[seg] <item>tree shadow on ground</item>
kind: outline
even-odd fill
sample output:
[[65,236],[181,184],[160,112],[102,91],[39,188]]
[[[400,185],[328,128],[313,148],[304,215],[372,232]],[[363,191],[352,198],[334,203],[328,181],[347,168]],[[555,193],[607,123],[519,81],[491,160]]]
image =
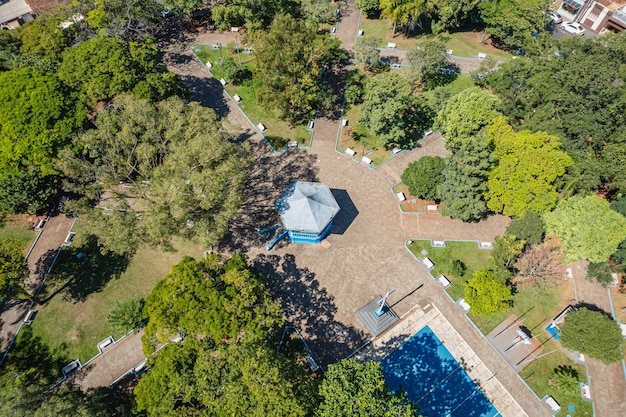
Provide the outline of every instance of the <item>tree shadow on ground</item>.
[[332,234],[338,234],[343,235],[358,215],[359,211],[354,204],[346,190],[338,189],[331,189],[331,192],[339,205],[340,211],[333,220],[333,225],[331,231]]
[[334,302],[334,298],[326,289],[321,287],[314,274],[306,268],[300,268],[296,263],[295,256],[291,254],[279,255],[271,255],[261,254],[252,261],[254,266],[265,274],[265,282],[275,298],[280,302],[284,310],[288,322],[298,328],[314,353],[315,358],[324,367],[346,357],[363,344],[370,337],[356,328],[346,326],[334,319],[338,308]]
[[612,320],[613,320],[612,314],[606,311],[597,305],[584,302],[582,302],[577,305],[578,308],[585,308],[592,311],[599,312],[605,315]]
[[66,301],[77,302],[84,301],[88,295],[100,291],[112,279],[117,279],[127,268],[130,260],[129,256],[124,256],[111,253],[105,255],[101,253],[95,237],[90,236],[81,247],[66,247],[61,251],[53,272],[50,275],[43,290],[38,296],[36,302],[40,304],[44,304],[60,293]]
[[[189,89],[192,94],[191,101],[199,102],[203,107],[212,108],[220,119],[226,117],[230,111],[222,92],[223,88],[220,82],[207,73],[206,77],[202,77],[194,74],[179,74],[179,77],[185,86]],[[200,65],[192,62],[186,65],[192,66]]]
[[237,214],[230,222],[228,234],[213,247],[217,252],[243,252],[252,247],[264,246],[272,237],[267,234],[261,234],[257,230],[267,228],[279,222],[280,218],[274,204],[293,181],[309,181],[313,182],[318,180],[318,169],[316,165],[317,155],[296,150],[278,154],[272,152],[264,142],[253,146],[253,157],[257,163],[250,171],[244,194],[244,199],[241,207]]
[[23,326],[16,340],[15,344],[9,353],[4,366],[10,372],[20,374],[36,367],[38,379],[50,384],[61,378],[61,370],[70,360],[63,354],[65,347],[63,345],[53,350],[49,347],[41,337],[33,334],[32,328],[28,326]]

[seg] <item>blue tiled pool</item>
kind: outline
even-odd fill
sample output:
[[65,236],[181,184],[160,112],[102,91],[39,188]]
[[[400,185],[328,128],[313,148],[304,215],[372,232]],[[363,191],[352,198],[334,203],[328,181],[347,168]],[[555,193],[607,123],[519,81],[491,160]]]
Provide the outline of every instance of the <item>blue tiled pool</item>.
[[426,417],[496,417],[500,414],[428,326],[422,329],[401,346],[382,361],[382,365],[386,382],[390,389],[395,392],[400,385],[407,394],[408,398],[420,406],[420,413]]

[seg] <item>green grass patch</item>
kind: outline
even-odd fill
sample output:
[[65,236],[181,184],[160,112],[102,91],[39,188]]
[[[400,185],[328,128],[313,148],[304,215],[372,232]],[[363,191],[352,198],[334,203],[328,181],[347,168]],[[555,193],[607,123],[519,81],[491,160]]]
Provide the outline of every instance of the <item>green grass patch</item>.
[[[505,61],[511,58],[511,54],[496,48],[492,46],[488,37],[483,41],[483,31],[470,30],[460,32],[444,33],[435,36],[443,37],[446,41],[446,48],[452,50],[455,56],[474,58],[480,53],[485,53],[489,58],[502,61]],[[396,33],[395,37],[391,37],[393,25],[388,19],[369,19],[362,16],[360,23],[360,29],[364,31],[364,36],[372,36],[381,38],[380,47],[386,47],[389,42],[394,42],[399,50],[411,50],[418,46],[423,40],[433,36],[428,34],[408,37],[401,33]]]
[[[476,271],[489,266],[489,262],[490,250],[484,249],[479,249],[477,242],[445,241],[446,247],[442,248],[432,247],[430,240],[413,240],[411,245],[408,246],[411,252],[421,261],[426,256],[436,265],[430,273],[435,278],[440,275],[445,275],[451,284],[447,291],[454,300],[464,297],[464,282],[471,278]],[[466,269],[464,274],[460,276],[453,273],[452,261],[459,260],[465,265]],[[422,251],[426,251],[426,255],[422,255]]]
[[296,141],[303,146],[310,146],[312,134],[305,125],[292,126],[287,122],[280,119],[277,112],[267,106],[259,104],[259,90],[261,85],[258,79],[253,78],[245,81],[240,85],[232,85],[231,81],[220,68],[220,62],[224,56],[231,55],[236,61],[241,58],[241,63],[254,73],[256,62],[253,54],[239,53],[238,59],[235,48],[214,49],[209,45],[195,45],[191,48],[203,65],[210,61],[212,65],[210,72],[217,80],[224,79],[228,82],[225,89],[232,96],[238,95],[241,99],[239,106],[245,113],[255,126],[261,123],[267,128],[263,134],[276,150],[284,149],[289,141]]
[[[122,335],[107,324],[107,317],[117,303],[147,297],[157,282],[186,254],[198,258],[202,256],[203,248],[199,245],[179,241],[174,244],[176,250],[171,252],[150,248],[142,248],[130,259],[112,255],[102,255],[95,244],[88,242],[82,247],[68,247],[64,248],[37,301],[38,314],[32,325],[33,336],[40,338],[52,351],[62,351],[65,357],[72,359],[80,359],[83,363],[98,353],[96,345],[111,334],[117,339]],[[80,259],[75,255],[82,253]]]
[[[560,366],[570,366],[577,371],[580,382],[587,382],[586,370],[583,365],[577,364],[558,348],[557,344],[551,341],[544,346],[543,352],[544,356],[529,363],[520,373],[522,377],[540,398],[546,395],[552,396],[562,408],[556,416],[565,416],[569,414],[572,416],[593,416],[593,409],[591,403],[582,399],[580,391],[566,391],[560,390],[549,382],[555,369]],[[574,405],[576,412],[571,412],[568,411],[568,404]],[[555,350],[552,354],[548,352]]]
[[566,304],[563,300],[564,296],[569,290],[569,284],[563,285],[543,290],[535,286],[529,286],[514,294],[513,299],[513,307],[506,311],[490,316],[473,316],[470,309],[470,317],[481,331],[486,335],[496,328],[500,323],[513,314],[519,318],[524,320],[524,325],[538,335],[539,340],[544,341],[549,337],[542,331],[552,319],[564,308]]
[[22,221],[15,219],[2,219],[0,222],[0,240],[16,239],[22,241],[25,249],[32,243],[36,236],[36,232],[34,231],[31,223]]
[[435,110],[442,108],[445,103],[440,103],[436,98],[437,94],[442,90],[446,90],[449,97],[451,97],[466,89],[475,86],[474,82],[470,74],[464,74],[457,74],[456,78],[451,82],[445,85],[436,87],[434,89],[423,92],[422,95],[426,100],[428,105]]
[[[358,123],[358,117],[360,105],[352,105],[345,110],[342,118],[348,120],[348,127],[341,127],[337,148],[340,152],[344,152],[348,147],[356,152],[355,159],[360,160],[364,155],[372,161],[371,167],[377,166],[392,158],[390,151],[378,146],[378,137],[363,126]],[[351,132],[356,131],[360,139],[358,141],[354,139]]]

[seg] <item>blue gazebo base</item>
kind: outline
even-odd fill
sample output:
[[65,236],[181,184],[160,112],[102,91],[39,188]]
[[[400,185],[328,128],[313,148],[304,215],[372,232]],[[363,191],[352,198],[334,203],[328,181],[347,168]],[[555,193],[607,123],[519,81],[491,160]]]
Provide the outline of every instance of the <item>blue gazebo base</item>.
[[328,235],[332,226],[332,220],[321,233],[314,233],[295,231],[289,230],[288,234],[290,241],[294,243],[305,244],[320,244],[323,239]]

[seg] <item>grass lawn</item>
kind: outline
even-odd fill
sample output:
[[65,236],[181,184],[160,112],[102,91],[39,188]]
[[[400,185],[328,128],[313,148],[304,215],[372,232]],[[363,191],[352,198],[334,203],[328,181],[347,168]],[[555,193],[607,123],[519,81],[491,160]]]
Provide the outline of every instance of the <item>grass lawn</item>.
[[[379,165],[392,157],[390,152],[383,147],[382,148],[377,145],[378,138],[363,126],[357,123],[358,115],[360,106],[351,105],[348,109],[344,111],[343,118],[348,120],[348,127],[342,127],[337,146],[337,151],[344,152],[348,147],[356,152],[355,159],[358,160],[365,156],[372,160],[372,167]],[[354,128],[361,138],[358,142],[354,140],[350,133]]]
[[509,310],[490,316],[473,316],[470,309],[470,316],[479,329],[486,335],[494,329],[504,320],[512,314],[524,319],[524,325],[534,333],[542,341],[548,340],[549,335],[543,330],[553,318],[562,310],[567,306],[569,300],[574,299],[573,286],[571,283],[562,281],[560,285],[555,287],[542,290],[534,286],[529,286],[521,290],[513,296],[513,307]]
[[435,110],[440,110],[437,108],[441,106],[445,103],[437,103],[435,97],[437,91],[445,89],[450,92],[450,97],[454,96],[462,91],[475,85],[473,80],[470,74],[457,74],[456,78],[448,84],[434,88],[434,89],[422,92],[422,96],[426,99],[428,105]]
[[[111,334],[116,338],[123,336],[107,324],[106,319],[117,301],[121,302],[147,297],[154,286],[185,254],[199,258],[203,253],[203,248],[199,245],[180,241],[175,243],[176,252],[165,252],[159,249],[141,248],[131,260],[121,257],[101,255],[95,245],[86,244],[82,247],[68,247],[64,248],[38,299],[38,304],[34,307],[39,311],[32,325],[33,334],[40,337],[53,351],[63,351],[65,357],[72,359],[80,359],[83,363],[98,353],[96,345]],[[75,255],[80,252],[84,254],[79,260]]]
[[[529,363],[520,373],[522,377],[540,398],[546,395],[552,396],[562,408],[556,416],[565,416],[569,414],[572,416],[593,416],[593,409],[591,403],[582,399],[580,391],[564,392],[549,384],[549,380],[555,368],[562,366],[570,366],[577,371],[580,382],[587,382],[586,368],[583,365],[577,364],[564,353],[559,348],[555,342],[551,341],[544,346],[544,351],[546,355]],[[570,404],[575,406],[575,412],[568,412],[568,406]],[[554,350],[554,352],[546,354]]]
[[[284,149],[288,141],[296,141],[301,145],[306,146],[310,145],[311,134],[306,125],[290,126],[288,122],[279,119],[275,111],[258,103],[258,93],[259,85],[258,81],[253,79],[245,81],[242,85],[234,86],[221,70],[219,64],[223,56],[232,55],[234,59],[238,60],[235,48],[212,49],[210,45],[194,45],[192,49],[200,61],[205,64],[210,61],[212,65],[211,72],[215,78],[219,80],[223,78],[230,83],[225,86],[228,93],[232,96],[238,95],[241,99],[239,105],[256,127],[260,122],[267,128],[263,134],[270,142],[275,149]],[[256,63],[253,55],[240,53],[239,58],[248,69],[255,71]]]
[[406,200],[400,203],[400,208],[402,212],[411,213],[427,213],[427,205],[433,205],[437,204],[439,208],[443,207],[443,203],[437,203],[433,201],[424,200],[411,195],[409,191],[409,187],[405,183],[400,183],[391,188],[395,195],[400,192],[404,193]]
[[[409,248],[416,257],[421,260],[426,256],[436,265],[430,273],[435,278],[440,275],[445,275],[452,284],[447,290],[451,297],[455,300],[464,296],[464,288],[463,283],[473,275],[475,271],[479,270],[488,266],[489,262],[490,250],[486,249],[479,249],[477,242],[450,241],[446,241],[446,248],[436,248],[431,246],[430,240],[413,240]],[[454,260],[460,260],[466,265],[466,270],[463,276],[457,276],[451,273],[451,262]],[[421,254],[423,250],[426,251],[426,255]]]
[[0,219],[0,240],[13,239],[17,239],[23,242],[25,251],[32,242],[36,236],[36,232],[34,232],[32,223],[21,216],[11,216],[13,217]]
[[[485,44],[482,43],[483,30],[469,30],[464,32],[444,33],[438,36],[445,37],[446,43],[446,48],[453,50],[455,56],[475,58],[478,53],[486,53],[488,57],[497,60],[505,61],[511,58],[511,54],[493,47],[488,37]],[[422,40],[433,35],[423,35],[406,37],[401,33],[392,38],[391,36],[393,24],[387,19],[369,19],[362,15],[360,23],[360,29],[364,31],[364,35],[378,37],[382,39],[380,47],[386,47],[389,42],[394,42],[399,50],[413,50]]]

